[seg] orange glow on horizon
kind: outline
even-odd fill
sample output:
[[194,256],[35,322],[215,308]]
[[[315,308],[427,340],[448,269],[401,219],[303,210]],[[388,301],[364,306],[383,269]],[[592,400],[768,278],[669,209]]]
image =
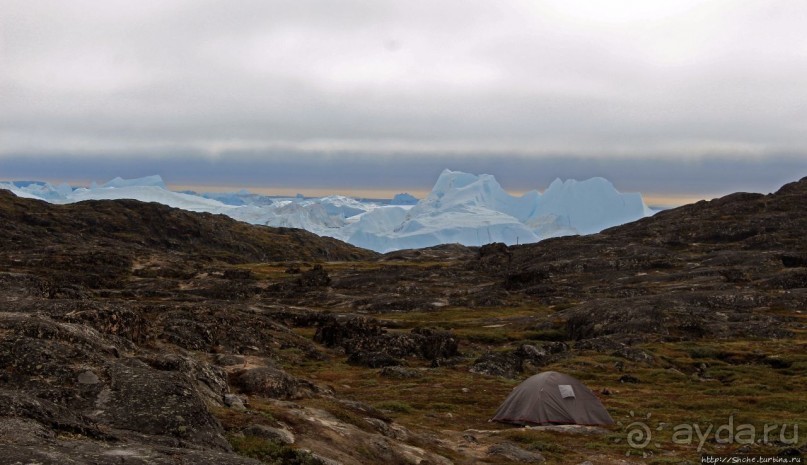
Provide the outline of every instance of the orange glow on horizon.
[[[427,196],[430,190],[416,189],[371,189],[349,188],[300,188],[244,186],[188,185],[168,184],[169,189],[176,191],[185,190],[191,190],[197,192],[234,192],[244,189],[256,194],[293,197],[299,193],[307,197],[322,197],[330,195],[342,195],[355,198],[388,199],[399,193],[408,193],[420,199]],[[675,207],[717,197],[716,195],[649,193],[642,193],[642,197],[648,206],[654,206]],[[521,191],[506,191],[512,195],[519,196],[524,194],[527,190]]]
[[[299,193],[307,197],[322,197],[330,195],[342,195],[357,198],[382,199],[390,199],[395,195],[401,193],[408,193],[420,199],[426,197],[430,191],[429,189],[373,189],[351,188],[301,188],[231,185],[183,184],[168,183],[167,187],[173,191],[180,191],[189,190],[201,193],[208,192],[235,192],[245,189],[252,193],[264,195],[293,197]],[[696,202],[702,200],[709,200],[725,194],[686,194],[646,193],[642,192],[644,203],[650,206],[675,207]],[[69,181],[46,179],[39,179],[57,185],[66,182],[73,186],[89,186],[92,181],[82,180],[73,180]],[[509,194],[518,196],[522,195],[528,190],[508,190]],[[0,178],[0,182],[10,182],[16,180]]]

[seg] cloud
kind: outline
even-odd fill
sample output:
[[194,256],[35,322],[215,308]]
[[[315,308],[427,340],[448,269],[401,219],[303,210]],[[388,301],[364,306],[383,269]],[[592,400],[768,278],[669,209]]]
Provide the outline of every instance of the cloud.
[[106,181],[116,176],[131,178],[160,173],[169,184],[202,186],[261,187],[270,192],[274,189],[315,189],[321,191],[358,192],[364,190],[384,191],[388,193],[407,191],[428,191],[444,168],[494,175],[504,188],[513,191],[544,190],[555,177],[582,179],[598,176],[608,178],[622,192],[638,191],[645,194],[667,196],[683,195],[708,198],[739,191],[768,193],[807,174],[807,158],[785,154],[762,157],[709,157],[681,160],[670,158],[644,157],[603,158],[555,154],[537,158],[510,154],[434,153],[427,155],[400,152],[386,153],[382,156],[364,153],[275,150],[256,153],[249,151],[230,151],[213,158],[195,151],[144,154],[122,152],[118,157],[78,155],[65,153],[42,156],[19,155],[0,158],[0,174],[7,179],[46,179],[54,182],[73,181]]
[[631,2],[509,0],[500,2],[445,0],[425,2],[299,0],[294,2],[247,0],[235,3],[211,1],[92,1],[0,0],[0,103],[0,158],[64,153],[89,157],[101,153],[116,160],[131,156],[169,157],[179,152],[203,161],[235,153],[271,161],[276,153],[362,154],[382,159],[396,153],[438,159],[444,154],[552,160],[558,154],[584,160],[659,160],[748,157],[776,160],[779,154],[807,155],[807,33],[807,4],[800,2],[663,1]]

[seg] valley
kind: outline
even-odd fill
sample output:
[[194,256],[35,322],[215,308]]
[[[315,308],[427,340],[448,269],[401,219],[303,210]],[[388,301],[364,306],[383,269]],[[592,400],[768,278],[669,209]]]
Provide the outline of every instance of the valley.
[[[0,454],[8,463],[245,464],[272,463],[504,464],[508,463],[633,464],[699,463],[700,453],[804,454],[807,435],[807,235],[807,177],[770,195],[738,194],[673,209],[592,235],[554,238],[531,244],[442,245],[380,254],[300,230],[249,225],[221,215],[194,213],[132,200],[97,200],[55,206],[0,191],[0,381]],[[597,394],[617,424],[611,427],[552,426],[523,428],[487,422],[512,388],[526,378],[547,369],[571,374]],[[708,434],[703,441],[675,434],[685,425],[716,429],[729,423],[754,426],[753,440]],[[645,424],[651,438],[640,446],[629,443],[631,429]]]

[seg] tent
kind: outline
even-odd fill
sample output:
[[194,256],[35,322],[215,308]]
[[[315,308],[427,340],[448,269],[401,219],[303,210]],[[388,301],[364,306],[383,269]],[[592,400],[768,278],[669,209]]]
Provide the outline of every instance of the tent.
[[558,372],[550,371],[532,376],[513,389],[513,390],[500,407],[491,421],[523,425],[568,424],[595,425],[607,425],[615,423],[600,401],[588,388],[575,378]]

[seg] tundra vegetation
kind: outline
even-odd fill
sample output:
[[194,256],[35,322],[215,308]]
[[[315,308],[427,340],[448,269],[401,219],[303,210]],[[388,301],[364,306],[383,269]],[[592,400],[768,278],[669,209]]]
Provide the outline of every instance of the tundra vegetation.
[[[14,463],[258,464],[379,463],[397,464],[612,463],[696,463],[701,451],[713,453],[804,454],[807,437],[807,235],[807,178],[769,195],[736,194],[671,210],[594,235],[553,239],[520,247],[491,244],[477,249],[453,245],[378,254],[298,230],[250,226],[219,215],[198,214],[132,201],[97,201],[57,206],[0,193],[0,387],[0,455]],[[515,427],[487,422],[512,388],[528,376],[547,369],[569,373],[595,391],[618,424],[612,427]],[[641,449],[628,444],[628,427],[639,422],[647,425],[652,437]],[[708,433],[687,443],[681,434],[686,425]],[[754,427],[754,441],[732,436],[740,425]]]

